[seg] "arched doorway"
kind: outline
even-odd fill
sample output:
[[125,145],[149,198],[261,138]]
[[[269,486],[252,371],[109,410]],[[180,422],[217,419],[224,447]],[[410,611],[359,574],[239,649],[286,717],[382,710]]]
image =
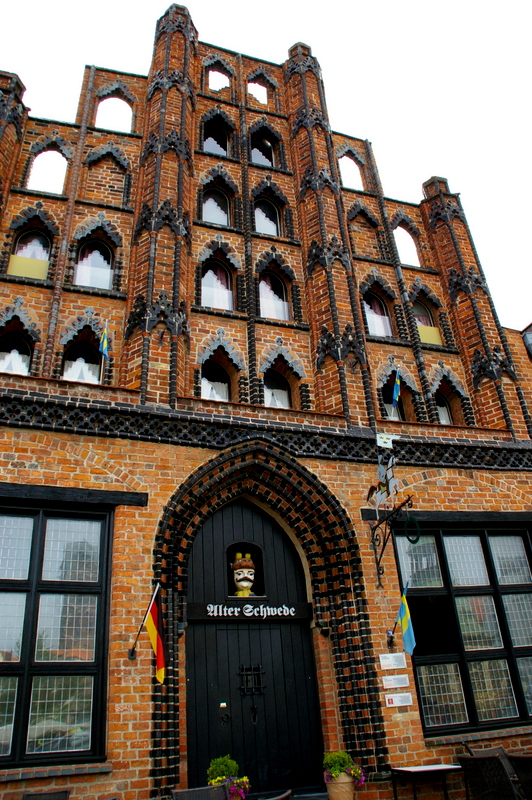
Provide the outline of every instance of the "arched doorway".
[[[154,557],[154,579],[162,582],[166,632],[170,660],[164,687],[154,682],[154,720],[151,756],[154,791],[168,795],[171,788],[191,784],[188,772],[189,760],[186,724],[186,664],[188,639],[193,620],[187,621],[189,606],[189,560],[198,532],[216,512],[232,503],[251,501],[256,509],[264,508],[289,528],[306,559],[316,627],[324,636],[318,638],[318,680],[334,681],[337,715],[322,714],[323,737],[328,749],[345,748],[369,768],[386,768],[387,756],[384,727],[379,703],[380,689],[376,673],[358,543],[354,527],[337,498],[316,476],[289,454],[267,442],[252,440],[233,445],[196,469],[176,490],[164,510],[155,542]],[[330,695],[322,694],[324,712]]]
[[[252,791],[283,788],[316,787],[322,783],[321,763],[323,748],[310,629],[311,608],[307,601],[305,579],[300,558],[288,537],[270,516],[251,503],[237,501],[220,508],[201,526],[192,546],[188,571],[188,625],[186,638],[188,786],[205,785],[208,764],[212,758],[230,754],[251,781]],[[253,577],[252,596],[238,597],[234,577],[240,564],[249,570],[248,575]]]

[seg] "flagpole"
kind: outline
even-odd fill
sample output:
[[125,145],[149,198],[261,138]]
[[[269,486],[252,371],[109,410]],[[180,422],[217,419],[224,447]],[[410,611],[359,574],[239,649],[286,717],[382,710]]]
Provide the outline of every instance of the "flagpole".
[[142,622],[139,627],[135,640],[132,647],[128,651],[128,660],[136,660],[136,645],[138,641],[140,634],[145,623],[151,607],[154,600],[160,588],[160,583],[157,583],[156,587],[151,598],[147,609]]

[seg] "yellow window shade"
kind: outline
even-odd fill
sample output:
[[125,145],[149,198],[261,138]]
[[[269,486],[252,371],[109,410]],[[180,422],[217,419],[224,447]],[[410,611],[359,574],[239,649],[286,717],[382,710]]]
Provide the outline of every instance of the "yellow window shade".
[[32,259],[21,256],[11,255],[10,258],[7,273],[9,275],[39,279],[43,280],[47,280],[49,262],[46,260]]
[[441,345],[443,344],[439,330],[437,327],[430,326],[418,325],[418,329],[421,342],[426,343]]

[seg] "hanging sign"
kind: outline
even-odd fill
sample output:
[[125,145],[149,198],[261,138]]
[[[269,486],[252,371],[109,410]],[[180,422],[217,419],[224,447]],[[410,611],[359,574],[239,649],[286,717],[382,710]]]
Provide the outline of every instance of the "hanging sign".
[[259,622],[264,621],[286,621],[298,619],[310,619],[312,615],[312,605],[308,603],[285,604],[275,605],[263,601],[247,602],[229,601],[225,603],[189,603],[187,607],[187,620],[213,621],[218,622],[222,620],[231,621]]

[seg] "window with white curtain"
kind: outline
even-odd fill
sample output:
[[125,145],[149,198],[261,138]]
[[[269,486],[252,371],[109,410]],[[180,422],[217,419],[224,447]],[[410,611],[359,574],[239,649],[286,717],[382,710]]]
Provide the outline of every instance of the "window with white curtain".
[[287,301],[287,296],[286,287],[283,281],[276,275],[270,272],[265,272],[260,276],[259,286],[260,313],[262,317],[273,319],[286,320],[290,320],[290,307]]
[[366,292],[363,299],[364,307],[369,333],[371,335],[382,337],[392,337],[393,333],[390,320],[388,315],[386,306],[382,300],[374,294],[370,292]]
[[264,404],[266,407],[291,408],[291,395],[289,383],[276,369],[268,369],[264,375]]
[[227,269],[220,264],[213,261],[208,261],[204,266],[202,272],[201,295],[201,305],[207,307],[215,308],[225,310],[233,310],[233,292],[231,286],[231,278]]

